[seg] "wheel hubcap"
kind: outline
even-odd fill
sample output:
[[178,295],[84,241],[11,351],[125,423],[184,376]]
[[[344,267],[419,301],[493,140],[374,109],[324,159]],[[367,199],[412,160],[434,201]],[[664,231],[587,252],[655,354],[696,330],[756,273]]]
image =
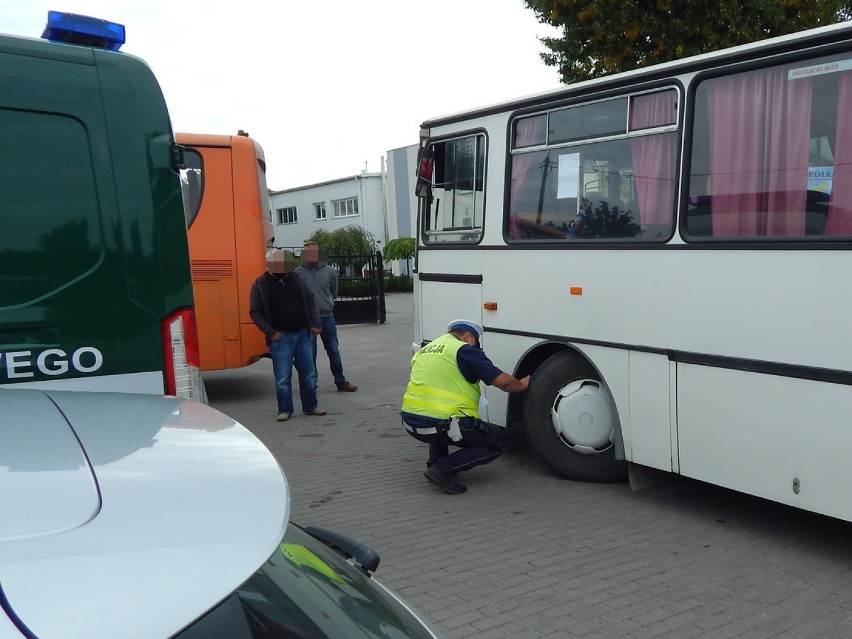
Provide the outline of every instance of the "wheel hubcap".
[[553,427],[563,442],[577,452],[584,454],[598,454],[612,445],[611,437],[615,426],[611,399],[607,390],[599,380],[584,379],[571,382],[559,390],[553,404],[551,412]]

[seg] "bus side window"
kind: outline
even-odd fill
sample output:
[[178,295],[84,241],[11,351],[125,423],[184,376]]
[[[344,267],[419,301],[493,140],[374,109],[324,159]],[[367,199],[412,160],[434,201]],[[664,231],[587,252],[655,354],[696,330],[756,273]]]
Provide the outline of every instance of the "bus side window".
[[678,91],[670,88],[554,109],[542,114],[519,117],[513,124],[513,146],[510,152],[509,206],[505,229],[508,241],[667,241],[673,232],[678,135],[677,131]]
[[696,91],[690,182],[688,188],[693,197],[707,199],[700,218],[697,211],[688,211],[686,231],[690,237],[738,241],[773,240],[778,238],[814,241],[852,237],[852,216],[848,216],[852,191],[848,185],[850,135],[846,120],[852,104],[852,74],[847,53],[829,58],[816,58],[708,78],[700,82]]

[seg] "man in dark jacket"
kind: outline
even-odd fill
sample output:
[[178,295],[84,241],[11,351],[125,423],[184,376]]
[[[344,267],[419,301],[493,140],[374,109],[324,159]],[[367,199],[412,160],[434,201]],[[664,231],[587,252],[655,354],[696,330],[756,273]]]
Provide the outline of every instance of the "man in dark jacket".
[[320,333],[321,325],[312,291],[301,280],[298,274],[294,272],[296,265],[295,257],[279,249],[270,249],[266,255],[267,271],[254,282],[250,295],[250,318],[265,335],[270,351],[275,379],[278,408],[277,422],[287,421],[294,412],[292,393],[292,371],[294,364],[298,374],[302,412],[308,415],[325,415],[326,411],[317,407],[316,393],[317,377],[310,337]]

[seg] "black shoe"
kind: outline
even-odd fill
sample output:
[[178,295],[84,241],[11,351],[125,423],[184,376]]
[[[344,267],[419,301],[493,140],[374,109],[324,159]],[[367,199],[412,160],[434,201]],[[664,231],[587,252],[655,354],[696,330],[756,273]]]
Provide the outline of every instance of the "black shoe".
[[449,494],[460,494],[467,491],[467,487],[455,481],[454,476],[442,472],[436,467],[432,467],[423,473],[426,479],[444,489]]

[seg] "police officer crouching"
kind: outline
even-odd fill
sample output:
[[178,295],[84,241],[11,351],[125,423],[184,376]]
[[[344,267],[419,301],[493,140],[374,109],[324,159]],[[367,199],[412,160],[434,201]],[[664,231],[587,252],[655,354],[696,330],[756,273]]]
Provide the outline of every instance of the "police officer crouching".
[[[454,479],[457,473],[491,461],[502,453],[502,442],[494,427],[480,419],[480,381],[511,393],[526,391],[529,385],[529,376],[519,379],[502,371],[491,362],[481,349],[480,341],[484,330],[482,326],[474,321],[459,319],[448,323],[448,332],[420,349],[412,358],[410,379],[403,398],[401,413],[403,425],[412,437],[430,445],[425,478],[451,494],[463,493],[468,489]],[[449,446],[455,446],[460,448],[450,453]]]

